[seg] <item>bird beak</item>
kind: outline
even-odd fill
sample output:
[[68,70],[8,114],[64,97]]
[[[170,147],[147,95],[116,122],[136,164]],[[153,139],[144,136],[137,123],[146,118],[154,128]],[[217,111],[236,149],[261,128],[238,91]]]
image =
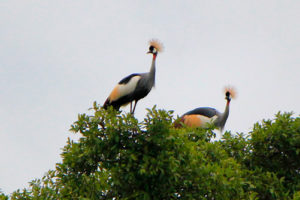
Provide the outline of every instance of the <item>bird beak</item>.
[[149,54],[153,52],[149,51],[146,53]]

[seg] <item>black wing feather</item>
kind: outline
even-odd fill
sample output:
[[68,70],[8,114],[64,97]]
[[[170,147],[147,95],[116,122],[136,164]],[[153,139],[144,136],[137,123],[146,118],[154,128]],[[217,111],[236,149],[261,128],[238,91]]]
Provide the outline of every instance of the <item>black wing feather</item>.
[[118,84],[127,84],[131,79],[132,78],[135,76],[140,76],[140,74],[136,73],[134,73],[122,79]]
[[205,116],[211,118],[216,115],[217,115],[217,111],[218,112],[216,109],[209,107],[199,107],[201,108],[197,108],[186,113],[183,115],[189,115],[196,114]]

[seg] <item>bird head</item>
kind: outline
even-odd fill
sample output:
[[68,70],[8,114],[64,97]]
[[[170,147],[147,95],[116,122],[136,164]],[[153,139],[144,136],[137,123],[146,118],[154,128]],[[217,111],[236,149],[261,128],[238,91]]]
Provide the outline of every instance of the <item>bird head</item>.
[[149,46],[150,44],[149,49],[150,50],[146,53],[157,55],[158,52],[162,52],[163,51],[163,47],[162,43],[158,40],[157,39],[153,39],[149,41]]
[[234,88],[232,87],[226,87],[225,90],[225,99],[230,102],[232,98],[233,100],[236,96],[236,92]]

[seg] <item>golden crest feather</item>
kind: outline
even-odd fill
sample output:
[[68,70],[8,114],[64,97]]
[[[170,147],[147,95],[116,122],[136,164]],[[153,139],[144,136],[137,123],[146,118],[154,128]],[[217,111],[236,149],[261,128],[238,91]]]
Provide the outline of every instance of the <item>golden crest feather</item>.
[[236,89],[235,88],[231,86],[227,86],[226,88],[225,86],[225,90],[224,88],[225,93],[229,92],[232,99],[235,99],[237,95]]
[[157,39],[152,39],[149,41],[149,45],[154,47],[159,52],[163,52],[164,48],[163,44]]

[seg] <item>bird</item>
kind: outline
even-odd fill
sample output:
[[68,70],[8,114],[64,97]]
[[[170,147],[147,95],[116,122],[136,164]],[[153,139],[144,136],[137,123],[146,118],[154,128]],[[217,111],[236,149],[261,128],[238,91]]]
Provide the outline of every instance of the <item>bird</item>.
[[[163,46],[160,41],[156,39],[149,40],[149,50],[147,53],[153,55],[151,67],[149,72],[143,73],[134,73],[122,79],[114,88],[104,103],[102,108],[106,109],[111,105],[115,110],[119,110],[121,106],[127,106],[130,102],[130,114],[134,114],[137,103],[139,100],[147,96],[148,94],[155,85],[156,60],[158,53],[163,51]],[[134,102],[134,106],[132,110],[133,101]]]
[[[206,107],[200,107],[185,113],[180,118],[180,122],[181,122],[187,126],[192,127],[205,127],[209,124],[207,123],[212,123],[222,132],[229,115],[229,110],[231,99],[233,99],[236,97],[236,93],[234,88],[232,87],[229,87],[225,88],[225,94],[226,104],[225,111],[222,113],[215,109],[216,108]],[[179,123],[175,123],[175,127],[180,127]]]

